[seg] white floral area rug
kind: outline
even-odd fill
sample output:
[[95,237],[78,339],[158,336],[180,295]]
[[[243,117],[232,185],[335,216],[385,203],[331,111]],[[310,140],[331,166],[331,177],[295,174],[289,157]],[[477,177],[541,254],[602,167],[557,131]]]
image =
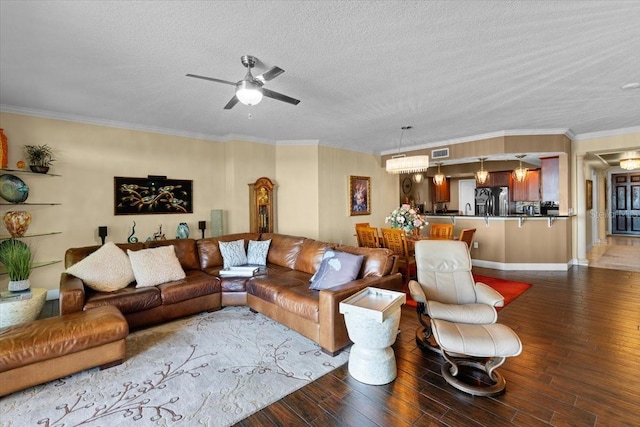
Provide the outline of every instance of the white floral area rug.
[[260,314],[251,312],[248,307],[228,307],[219,311],[201,314],[132,333],[127,339],[126,359],[123,364],[104,370],[92,369],[0,398],[0,426],[110,426],[115,425],[138,426],[224,426],[231,425],[348,362],[348,350],[333,357],[324,354],[318,345],[292,330]]

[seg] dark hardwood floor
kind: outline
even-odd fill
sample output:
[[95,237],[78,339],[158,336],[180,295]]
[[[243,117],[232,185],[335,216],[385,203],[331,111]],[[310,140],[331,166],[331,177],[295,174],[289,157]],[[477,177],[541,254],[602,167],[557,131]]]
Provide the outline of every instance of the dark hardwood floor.
[[420,350],[414,340],[418,324],[414,308],[403,306],[400,334],[394,346],[398,368],[398,377],[393,383],[381,386],[364,385],[351,378],[345,365],[240,422],[239,426],[409,426],[499,426],[508,425],[531,426],[544,425],[567,426],[640,426],[640,273],[576,266],[565,272],[509,272],[475,268],[474,273],[532,283],[532,287],[499,312],[499,321],[513,328],[522,340],[524,349],[520,356],[508,359],[499,370],[507,380],[506,393],[496,397],[472,397],[449,386],[442,377],[440,371],[442,360],[438,355]]

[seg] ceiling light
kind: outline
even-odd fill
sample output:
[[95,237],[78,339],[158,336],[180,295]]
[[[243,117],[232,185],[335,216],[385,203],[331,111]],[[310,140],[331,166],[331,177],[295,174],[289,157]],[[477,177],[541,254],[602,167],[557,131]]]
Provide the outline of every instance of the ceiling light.
[[[418,173],[427,171],[429,163],[429,155],[407,156],[403,154],[399,154],[394,156],[386,161],[386,171],[391,174],[414,173]],[[404,131],[412,129],[412,126],[403,126],[398,148],[399,153],[404,132]]]
[[620,88],[624,90],[632,89],[636,89],[640,88],[640,82],[632,82],[634,83],[629,83],[621,86]]
[[640,167],[640,159],[638,158],[627,158],[629,159],[624,159],[620,161],[620,167],[626,170],[630,170],[639,169]]
[[528,170],[527,168],[523,168],[522,165],[522,158],[526,157],[524,156],[526,155],[518,155],[516,156],[519,160],[519,167],[518,167],[513,171],[513,175],[514,179],[518,182],[523,182],[526,178]]
[[419,183],[423,181],[423,177],[422,173],[415,173],[412,178],[415,183]]
[[263,90],[260,84],[250,80],[245,79],[237,83],[236,90],[236,96],[241,103],[250,106],[258,104],[262,100],[263,96]]
[[480,170],[476,172],[475,177],[476,181],[480,184],[484,184],[486,183],[489,176],[489,172],[483,168],[483,161],[487,159],[485,158],[479,158],[479,159],[481,163]]
[[440,163],[437,163],[438,167],[438,173],[433,177],[433,181],[436,186],[439,186],[443,184],[446,178],[444,174],[441,173],[440,168],[440,167],[442,163],[438,162]]

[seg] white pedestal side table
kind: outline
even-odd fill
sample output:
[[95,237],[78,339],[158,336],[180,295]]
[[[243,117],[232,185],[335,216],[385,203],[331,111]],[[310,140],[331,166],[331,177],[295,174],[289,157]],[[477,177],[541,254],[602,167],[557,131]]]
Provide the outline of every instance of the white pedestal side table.
[[351,348],[348,365],[349,374],[355,379],[363,383],[371,385],[380,385],[389,383],[395,379],[397,375],[395,355],[391,345],[395,342],[401,317],[401,307],[406,301],[406,294],[399,292],[369,287],[340,302],[339,308],[340,313],[344,315],[349,337],[354,344]]
[[4,302],[0,303],[0,328],[11,326],[32,321],[37,319],[45,304],[47,292],[45,288],[31,288],[32,293],[32,297],[28,299],[22,300]]

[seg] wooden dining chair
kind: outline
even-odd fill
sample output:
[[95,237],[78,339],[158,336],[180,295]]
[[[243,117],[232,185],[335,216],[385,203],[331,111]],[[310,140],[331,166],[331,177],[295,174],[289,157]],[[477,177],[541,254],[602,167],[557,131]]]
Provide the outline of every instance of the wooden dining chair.
[[356,231],[357,245],[361,247],[362,245],[363,247],[362,242],[361,242],[357,232],[359,227],[370,227],[370,226],[369,222],[364,222],[360,223],[356,223],[355,226]]
[[374,248],[378,248],[381,246],[377,228],[373,227],[357,227],[356,232],[359,246],[364,247]]
[[432,239],[453,239],[453,231],[454,227],[453,224],[439,224],[430,224],[430,232],[429,237]]
[[405,231],[401,229],[380,228],[384,247],[390,249],[398,259],[399,270],[404,275],[404,287],[406,287],[411,277],[411,272],[415,270],[416,265],[415,260],[415,255],[410,253]]
[[471,249],[471,247],[474,235],[477,229],[473,228],[468,228],[470,229],[465,229],[461,230],[461,232],[459,238],[460,241],[464,241],[467,245],[468,249]]

